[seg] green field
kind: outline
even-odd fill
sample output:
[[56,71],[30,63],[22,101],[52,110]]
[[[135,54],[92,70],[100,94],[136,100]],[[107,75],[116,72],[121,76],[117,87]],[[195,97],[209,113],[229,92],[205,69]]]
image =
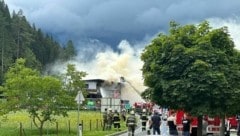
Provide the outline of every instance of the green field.
[[[34,125],[32,122],[31,118],[29,118],[29,116],[26,112],[22,111],[22,112],[11,113],[6,116],[1,116],[0,119],[0,136],[22,136],[33,136],[37,136],[39,135],[38,130]],[[77,134],[78,129],[77,125],[78,119],[78,112],[76,111],[70,111],[68,117],[56,117],[56,122],[50,123],[52,122],[46,122],[44,126],[44,136],[76,136]],[[117,132],[118,131],[113,129],[110,131],[102,131],[102,114],[98,111],[80,111],[80,123],[83,123],[83,135],[86,136],[105,136],[105,135]],[[121,125],[121,130],[127,129],[126,128],[125,124],[122,120]]]

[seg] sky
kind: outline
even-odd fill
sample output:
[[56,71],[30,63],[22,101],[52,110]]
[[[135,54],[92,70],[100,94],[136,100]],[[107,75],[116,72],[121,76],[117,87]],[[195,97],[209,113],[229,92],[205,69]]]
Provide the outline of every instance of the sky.
[[[140,90],[144,90],[143,80],[141,70],[143,64],[140,59],[141,52],[146,45],[149,44],[154,37],[161,32],[167,34],[170,21],[175,21],[181,25],[190,24],[197,24],[207,19],[213,28],[217,28],[227,26],[231,36],[235,43],[237,49],[240,49],[240,0],[4,0],[9,7],[10,11],[22,9],[24,14],[29,22],[34,23],[36,27],[41,28],[44,32],[52,34],[58,41],[64,44],[69,39],[73,41],[78,50],[78,55],[75,59],[67,63],[74,63],[79,70],[88,72],[88,78],[100,78],[117,81],[122,76],[135,87]],[[66,68],[66,64],[62,64],[55,63],[50,70],[57,71]]]
[[[160,32],[168,32],[169,22],[173,20],[183,25],[188,23],[195,24],[205,20],[211,20],[216,26],[220,26],[225,23],[219,24],[219,22],[235,23],[239,23],[240,7],[240,0],[5,0],[6,3],[11,11],[13,10],[17,11],[22,8],[24,14],[29,21],[45,31],[45,32],[53,34],[58,40],[64,43],[70,39],[74,41],[75,45],[79,46],[83,46],[87,43],[92,44],[98,43],[103,47],[109,46],[113,48],[116,48],[122,40],[126,40],[132,44],[135,44],[143,41],[148,42],[156,35]],[[234,20],[238,22],[230,22]]]

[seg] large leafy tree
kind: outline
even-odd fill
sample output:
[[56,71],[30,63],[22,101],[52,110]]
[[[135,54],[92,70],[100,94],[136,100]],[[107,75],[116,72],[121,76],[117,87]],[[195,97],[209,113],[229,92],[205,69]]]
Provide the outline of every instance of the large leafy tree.
[[[228,33],[227,28],[223,27],[218,29],[212,29],[209,25],[209,23],[205,21],[198,25],[191,25],[181,26],[175,22],[171,22],[169,34],[160,34],[153,40],[151,44],[147,46],[142,54],[141,59],[143,60],[144,64],[142,69],[145,83],[149,88],[147,94],[152,94],[151,97],[153,101],[161,105],[166,105],[173,109],[183,109],[187,112],[199,117],[199,126],[201,126],[201,115],[219,116],[224,118],[227,115],[239,112],[240,108],[237,108],[237,103],[239,103],[240,89],[239,83],[240,79],[240,54],[238,50],[234,49],[234,44]],[[200,130],[197,135],[201,135]]]
[[75,66],[74,64],[68,64],[67,66],[67,70],[65,74],[62,75],[62,81],[64,82],[64,86],[65,88],[71,96],[75,97],[77,95],[78,91],[82,91],[85,97],[87,95],[85,83],[85,82],[81,79],[87,75],[87,73],[82,71],[78,71]]
[[6,80],[4,84],[0,89],[2,89],[7,100],[8,101],[2,102],[1,107],[2,112],[6,113],[10,111],[17,111],[22,109],[26,109],[33,121],[36,127],[38,127],[40,135],[44,134],[43,133],[43,126],[46,121],[55,121],[55,116],[67,116],[67,107],[73,106],[75,103],[71,96],[64,90],[62,86],[62,82],[58,79],[50,76],[41,76],[39,72],[26,67],[24,59],[17,59],[15,65],[10,68],[6,74]]

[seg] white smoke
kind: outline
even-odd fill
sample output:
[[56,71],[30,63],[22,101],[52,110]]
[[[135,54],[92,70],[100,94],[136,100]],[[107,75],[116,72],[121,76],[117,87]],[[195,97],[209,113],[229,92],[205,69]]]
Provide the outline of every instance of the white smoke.
[[129,80],[137,82],[142,82],[142,76],[141,69],[143,64],[140,59],[140,56],[139,51],[133,49],[129,43],[124,40],[118,45],[120,52],[114,52],[114,51],[110,49],[100,52],[96,53],[95,59],[86,62],[82,62],[78,61],[72,62],[76,65],[77,69],[82,71],[86,71],[88,74],[86,78],[89,79],[94,79],[99,78],[108,80],[113,81],[119,81],[120,77],[122,76]]
[[[122,77],[126,80],[122,89],[122,95],[123,99],[131,100],[131,104],[134,101],[143,101],[142,99],[136,91],[142,92],[147,88],[143,84],[143,80],[142,73],[141,69],[143,65],[143,63],[140,58],[141,53],[143,48],[140,48],[140,42],[137,46],[137,48],[135,48],[128,43],[130,42],[124,40],[119,43],[118,47],[119,51],[118,52],[114,51],[110,48],[103,50],[98,50],[96,45],[93,47],[97,48],[93,50],[97,51],[91,53],[89,51],[85,53],[81,52],[80,51],[78,55],[75,60],[70,61],[64,64],[55,64],[50,70],[59,73],[66,73],[66,68],[68,63],[75,64],[77,71],[85,71],[88,75],[83,79],[101,79],[106,80],[110,82],[120,82],[120,78]],[[94,59],[87,60],[81,59],[85,57],[83,56],[88,56],[92,54]]]

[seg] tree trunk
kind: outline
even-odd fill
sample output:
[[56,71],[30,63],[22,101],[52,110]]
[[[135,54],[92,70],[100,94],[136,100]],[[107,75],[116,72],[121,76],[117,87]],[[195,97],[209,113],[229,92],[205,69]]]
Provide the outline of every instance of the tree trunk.
[[41,122],[39,128],[39,136],[43,136],[43,124],[45,123]]
[[220,130],[220,136],[224,136],[225,128],[225,117],[221,117],[221,123],[220,127],[221,125]]
[[39,120],[38,120],[40,123],[40,125],[37,124],[36,120],[37,119],[35,118],[40,119],[35,116],[33,118],[33,122],[36,127],[38,128],[39,132],[39,136],[43,136],[43,128],[45,121]]
[[[2,35],[3,37],[2,43],[2,47],[1,58],[2,56],[1,63],[1,74],[3,75],[4,69],[4,31]],[[2,75],[2,79],[1,79],[2,81],[3,77]]]
[[20,37],[19,39],[20,35],[19,37],[20,34],[18,33],[20,33],[18,29],[18,31],[17,44],[17,60],[19,57],[19,52],[20,44],[19,46],[20,42]]
[[197,136],[202,136],[202,118],[203,120],[202,116],[198,116],[198,120],[197,129]]

